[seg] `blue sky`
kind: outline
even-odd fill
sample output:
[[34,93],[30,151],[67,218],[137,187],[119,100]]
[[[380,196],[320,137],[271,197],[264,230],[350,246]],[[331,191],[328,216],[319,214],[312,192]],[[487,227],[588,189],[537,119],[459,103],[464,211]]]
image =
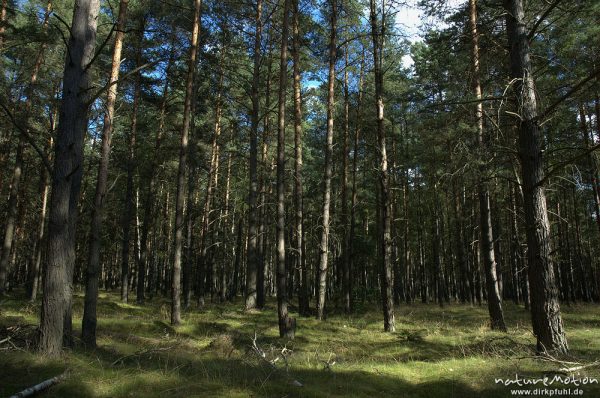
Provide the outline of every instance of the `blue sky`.
[[[406,35],[409,40],[413,42],[421,41],[420,31],[421,27],[425,24],[444,25],[441,21],[428,20],[417,6],[418,0],[406,0],[405,5],[400,7],[396,16],[396,22],[399,27]],[[447,0],[446,5],[452,8],[460,6],[462,4],[467,2],[467,0]],[[402,60],[404,67],[412,67],[413,61],[410,55],[405,55]]]

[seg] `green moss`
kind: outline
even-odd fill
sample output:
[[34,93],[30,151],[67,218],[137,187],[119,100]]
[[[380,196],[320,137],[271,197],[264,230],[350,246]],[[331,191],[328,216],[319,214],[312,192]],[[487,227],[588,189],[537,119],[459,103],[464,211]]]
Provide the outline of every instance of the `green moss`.
[[[240,302],[185,311],[183,325],[173,327],[168,324],[169,303],[165,300],[155,300],[143,306],[119,303],[118,294],[102,294],[99,301],[98,348],[91,351],[78,346],[56,361],[25,351],[1,350],[0,396],[5,396],[68,370],[70,374],[67,380],[45,392],[47,397],[244,397],[253,396],[276,397],[374,397],[383,396],[406,397],[510,397],[510,388],[496,385],[494,379],[519,375],[537,377],[557,371],[559,366],[553,363],[532,359],[534,342],[530,329],[528,311],[507,302],[506,311],[509,334],[488,331],[486,307],[453,305],[442,308],[432,305],[401,306],[397,311],[397,331],[392,334],[383,333],[380,311],[375,307],[363,306],[356,316],[333,315],[323,323],[310,318],[299,318],[296,339],[290,342],[279,339],[274,304],[260,312],[244,313]],[[584,362],[591,362],[600,356],[600,321],[596,316],[599,307],[592,305],[563,306],[565,323],[573,356]],[[36,323],[39,306],[15,299],[3,300],[0,327]],[[252,354],[250,348],[255,331],[258,336],[258,343],[272,358],[285,346],[292,351],[287,373],[279,359],[280,371],[274,372]],[[75,295],[74,326],[78,330],[81,313],[81,295]],[[600,395],[600,386],[583,386],[586,396]],[[598,368],[581,370],[581,375],[600,378]],[[291,380],[299,380],[304,387],[291,386]],[[325,369],[326,362],[336,363]]]

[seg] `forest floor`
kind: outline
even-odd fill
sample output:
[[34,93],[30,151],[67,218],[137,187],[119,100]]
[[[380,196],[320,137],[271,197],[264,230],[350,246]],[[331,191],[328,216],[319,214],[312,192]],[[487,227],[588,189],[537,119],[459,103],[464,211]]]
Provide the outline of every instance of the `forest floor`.
[[[98,309],[98,349],[87,350],[79,345],[56,361],[41,357],[25,347],[38,321],[39,303],[31,304],[19,299],[4,298],[0,304],[0,397],[4,397],[67,371],[67,379],[41,395],[47,397],[432,397],[510,397],[518,386],[506,386],[496,383],[496,379],[538,379],[565,375],[558,369],[573,366],[535,358],[532,350],[535,341],[530,330],[529,313],[521,306],[505,303],[505,313],[509,330],[507,334],[489,331],[486,307],[451,304],[443,308],[433,304],[400,305],[396,311],[396,333],[387,334],[382,331],[382,313],[374,306],[359,306],[355,315],[331,314],[325,322],[299,317],[295,341],[285,342],[278,338],[275,303],[271,300],[263,311],[243,312],[241,301],[231,304],[209,304],[201,310],[194,307],[183,314],[183,325],[174,328],[169,325],[169,302],[162,299],[155,299],[142,306],[120,303],[116,294],[101,294]],[[600,308],[596,305],[564,306],[563,312],[571,353],[570,361],[588,364],[600,359]],[[600,397],[600,385],[583,383],[578,387],[556,381],[547,388],[539,383],[528,390],[543,389],[554,391],[566,388],[583,390],[583,397]],[[600,367],[591,367],[575,372],[575,378],[600,378]],[[82,295],[77,293],[74,308],[74,326],[78,333],[82,310]],[[277,359],[275,371],[251,349],[256,332],[256,346],[263,351],[267,359]],[[281,354],[284,347],[288,350],[285,361]]]

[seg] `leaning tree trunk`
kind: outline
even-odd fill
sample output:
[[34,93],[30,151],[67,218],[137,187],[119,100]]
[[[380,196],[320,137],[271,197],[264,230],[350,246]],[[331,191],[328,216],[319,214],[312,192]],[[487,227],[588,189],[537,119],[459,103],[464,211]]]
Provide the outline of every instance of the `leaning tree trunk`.
[[120,0],[119,11],[109,81],[110,86],[108,90],[102,135],[101,153],[98,171],[90,231],[90,237],[85,289],[84,310],[82,322],[82,340],[86,346],[96,347],[96,333],[97,317],[96,312],[99,284],[101,237],[102,220],[104,211],[104,202],[107,191],[108,172],[115,107],[117,95],[117,83],[119,75],[123,42],[128,4],[128,0]]
[[561,317],[550,244],[550,229],[547,211],[544,183],[545,177],[542,150],[543,134],[539,125],[535,85],[530,57],[530,51],[523,7],[523,0],[505,0],[504,6],[507,12],[507,33],[510,46],[511,74],[515,80],[514,90],[520,112],[519,125],[519,153],[521,161],[523,196],[528,253],[530,296],[530,301],[533,331],[536,336],[538,350],[548,350],[564,353],[569,351]]
[[383,71],[382,67],[383,41],[385,33],[385,1],[382,0],[382,9],[381,24],[378,19],[375,0],[370,0],[370,13],[371,31],[373,46],[373,56],[375,80],[375,101],[377,121],[378,150],[379,164],[379,200],[378,204],[379,214],[379,262],[381,285],[381,292],[384,320],[384,331],[389,332],[395,331],[395,324],[393,303],[392,286],[391,243],[391,211],[388,169],[386,147],[383,92]]
[[82,175],[84,138],[88,122],[88,112],[90,104],[90,63],[93,59],[96,43],[97,20],[100,4],[100,0],[76,0],[73,15],[63,78],[63,91],[58,129],[57,133],[50,205],[48,240],[48,257],[41,314],[39,348],[45,354],[54,356],[60,353],[64,334],[66,344],[70,342],[71,326],[72,279],[75,260],[75,241],[78,206]]
[[336,42],[337,4],[337,0],[331,0],[331,19],[330,32],[329,55],[328,99],[327,102],[327,128],[325,152],[325,161],[323,201],[322,214],[322,230],[320,248],[319,275],[318,285],[317,314],[317,319],[323,320],[327,286],[329,234],[330,224],[329,226],[331,197],[332,161],[334,127],[335,95],[335,82]]
[[277,156],[277,179],[276,183],[277,197],[276,249],[277,257],[276,273],[277,285],[278,319],[280,337],[294,338],[294,320],[288,316],[288,306],[287,277],[285,254],[285,135],[285,111],[287,76],[287,63],[288,29],[289,31],[288,17],[290,5],[288,0],[284,1],[281,41],[278,110],[278,133]]
[[185,180],[188,152],[188,144],[191,121],[191,113],[194,90],[194,82],[198,45],[198,41],[200,26],[200,12],[202,4],[202,0],[195,0],[195,6],[190,48],[189,52],[188,69],[186,78],[183,123],[181,135],[177,181],[176,205],[175,210],[174,245],[174,252],[171,285],[172,283],[171,292],[172,297],[171,306],[171,325],[177,325],[181,323],[181,263],[183,247],[184,216],[185,188]]
[[251,91],[252,110],[251,115],[250,144],[249,173],[248,220],[248,240],[247,255],[245,303],[245,309],[251,309],[256,308],[257,302],[258,238],[258,209],[257,205],[258,187],[258,175],[257,171],[258,157],[258,136],[260,101],[259,95],[262,29],[262,0],[258,0],[256,4],[254,55],[253,75]]
[[[504,320],[501,297],[497,277],[496,264],[493,240],[493,229],[491,221],[490,192],[485,181],[485,168],[481,166],[479,176],[478,188],[480,227],[480,243],[486,277],[486,284],[488,308],[490,317],[491,327],[494,330],[506,331],[506,326]],[[475,111],[478,141],[482,164],[486,154],[487,144],[484,135],[482,93],[480,78],[479,43],[479,35],[477,27],[477,0],[469,0],[471,39],[471,57],[473,72],[473,86],[475,97],[478,101],[475,106]]]

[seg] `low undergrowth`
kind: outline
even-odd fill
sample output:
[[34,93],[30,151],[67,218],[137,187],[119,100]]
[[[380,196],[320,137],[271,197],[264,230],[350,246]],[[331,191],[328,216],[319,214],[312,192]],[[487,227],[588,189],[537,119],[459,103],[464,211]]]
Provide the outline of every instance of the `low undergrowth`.
[[[98,348],[92,350],[77,346],[58,359],[48,359],[35,353],[31,344],[38,320],[39,304],[30,304],[17,298],[4,298],[0,304],[0,396],[6,396],[67,371],[66,380],[48,390],[44,396],[51,397],[378,397],[509,397],[513,388],[495,383],[495,379],[540,378],[570,375],[600,379],[600,368],[593,366],[569,372],[560,369],[593,363],[600,358],[600,319],[597,305],[562,306],[571,352],[569,358],[538,358],[532,350],[535,341],[531,333],[528,311],[506,302],[505,311],[509,333],[490,332],[486,307],[453,304],[442,308],[432,304],[400,305],[396,313],[397,332],[389,334],[382,331],[382,316],[375,306],[359,306],[357,313],[350,316],[334,313],[323,323],[310,318],[299,318],[295,341],[284,341],[278,337],[275,306],[273,301],[262,311],[243,312],[241,303],[209,304],[204,308],[192,308],[184,313],[182,326],[169,326],[169,301],[156,299],[143,306],[119,303],[118,294],[101,294],[99,302]],[[77,294],[74,307],[74,325],[78,333],[83,298]],[[600,396],[598,383],[579,387],[589,397]],[[575,388],[560,384],[551,388]]]

